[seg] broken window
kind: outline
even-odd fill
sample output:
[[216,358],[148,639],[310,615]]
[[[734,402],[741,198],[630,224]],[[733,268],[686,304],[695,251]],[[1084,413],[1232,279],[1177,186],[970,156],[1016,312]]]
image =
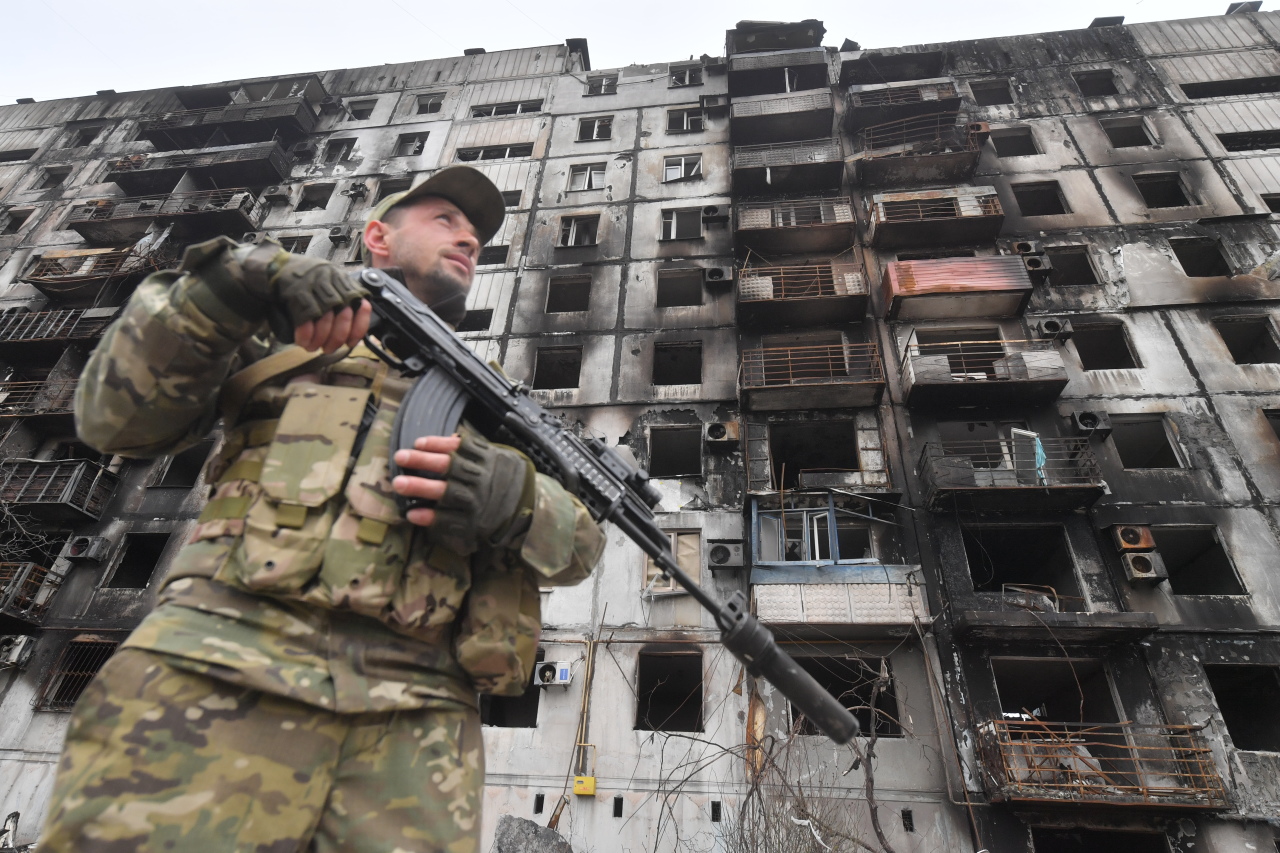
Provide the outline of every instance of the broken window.
[[652,379],[653,385],[694,385],[701,384],[702,374],[702,342],[680,342],[678,343],[658,343],[654,344]]
[[170,533],[136,533],[126,536],[123,554],[107,586],[111,588],[124,588],[137,589],[144,588],[148,585],[167,542],[170,537]]
[[1184,94],[1190,99],[1204,99],[1273,93],[1280,92],[1280,76],[1269,76],[1265,77],[1239,78],[1205,82],[1180,84]]
[[975,104],[979,106],[988,106],[1010,104],[1015,103],[1008,78],[982,81],[974,81],[969,84]]
[[39,149],[15,149],[0,151],[0,164],[18,162],[22,162],[30,159]]
[[702,213],[701,208],[692,208],[688,209],[662,210],[662,228],[660,240],[675,240],[698,239],[703,236],[702,227]]
[[613,116],[605,116],[580,119],[577,134],[577,141],[583,141],[606,140],[611,138]]
[[508,258],[510,245],[495,245],[491,246],[482,247],[477,262],[477,266],[488,265],[505,265]]
[[1212,277],[1229,276],[1233,273],[1216,240],[1202,238],[1187,238],[1183,239],[1169,239],[1169,245],[1188,277]]
[[1066,246],[1047,248],[1044,253],[1050,262],[1051,268],[1049,276],[1049,284],[1056,286],[1079,286],[1096,285],[1098,281],[1090,256],[1089,248],[1083,246]]
[[1041,153],[1036,144],[1031,127],[1019,127],[993,130],[990,137],[998,157],[1002,158],[1037,155]]
[[1055,181],[1013,184],[1011,188],[1020,212],[1024,216],[1040,216],[1065,214],[1071,212],[1061,191],[1059,183]]
[[440,112],[444,98],[444,93],[423,93],[416,97],[416,114],[434,114]]
[[618,75],[614,74],[607,75],[589,75],[587,78],[587,84],[586,95],[590,96],[616,94],[618,81]]
[[1081,611],[1084,606],[1072,556],[1063,528],[1059,526],[1019,527],[992,527],[975,525],[962,527],[963,543],[968,567],[975,591],[1001,594],[1000,609],[1048,612]]
[[329,183],[305,185],[296,210],[300,212],[319,210],[323,210],[327,207],[335,188],[335,184]]
[[572,346],[570,347],[552,347],[540,348],[536,350],[534,373],[531,385],[532,389],[564,389],[577,388],[579,384],[582,359],[582,346]]
[[1133,175],[1132,179],[1142,196],[1147,207],[1152,209],[1188,206],[1192,204],[1185,191],[1178,173],[1156,173],[1152,174]]
[[991,664],[1003,716],[1008,719],[1020,720],[1029,715],[1044,721],[1064,723],[1082,722],[1112,724],[1120,721],[1107,670],[1100,659],[1023,658],[991,657]]
[[700,267],[691,269],[666,269],[657,271],[656,306],[660,308],[699,305],[703,304],[703,271]]
[[522,190],[510,190],[501,192],[505,208],[519,208],[522,197]]
[[103,130],[103,126],[91,126],[78,128],[71,130],[63,147],[68,148],[84,147],[93,144]]
[[769,453],[777,484],[782,489],[789,491],[801,487],[801,473],[834,473],[860,471],[860,463],[857,450],[857,435],[855,421],[847,419],[814,421],[778,422],[769,425]]
[[1268,317],[1253,317],[1224,318],[1211,321],[1229,350],[1234,361],[1238,364],[1280,363],[1280,347],[1277,343],[1272,323]]
[[118,643],[99,639],[92,635],[81,635],[66,646],[42,686],[34,706],[39,710],[58,711],[70,711],[93,678],[118,647]]
[[549,314],[588,311],[592,279],[590,275],[552,277],[549,281],[545,312]]
[[876,551],[870,525],[865,517],[840,508],[759,511],[758,562],[852,562],[876,559]]
[[70,167],[52,167],[45,169],[44,176],[36,188],[41,190],[61,187],[68,179],[72,171]]
[[1181,468],[1182,464],[1170,438],[1164,416],[1112,416],[1112,427],[1111,440],[1124,469]]
[[597,244],[597,235],[599,220],[599,215],[589,215],[587,216],[567,216],[561,218],[561,231],[558,245],[562,247],[593,246]]
[[403,134],[398,137],[393,156],[416,156],[422,153],[429,135],[428,131],[419,133]]
[[996,364],[1006,356],[999,328],[982,329],[955,329],[935,331],[917,330],[914,336],[919,356],[942,356],[946,358],[951,378],[956,381],[985,381],[997,379]]
[[[701,558],[701,531],[664,531],[668,536],[673,554],[680,569],[697,583],[700,579]],[[685,591],[672,577],[661,578],[662,571],[652,559],[647,557],[644,581],[644,590],[653,593],[677,593]]]
[[533,153],[533,144],[505,145],[458,149],[457,154],[457,159],[465,162],[498,160],[531,157]]
[[703,83],[703,67],[699,65],[670,68],[669,83],[670,88],[700,85]]
[[1280,148],[1280,130],[1271,129],[1243,132],[1218,134],[1218,139],[1226,150],[1235,152],[1265,150]]
[[1100,120],[1099,123],[1113,148],[1147,147],[1154,144],[1147,130],[1145,120],[1141,117],[1128,117],[1123,118]]
[[475,118],[514,115],[541,111],[543,103],[542,99],[529,100],[486,105],[472,106],[471,111],[471,117]]
[[377,105],[377,99],[351,100],[346,104],[347,112],[347,121],[359,121],[369,119]]
[[1204,669],[1225,725],[1236,749],[1254,751],[1280,752],[1280,668],[1272,665],[1248,664],[1205,664]]
[[535,665],[525,690],[520,696],[506,696],[487,694],[479,694],[480,717],[482,725],[507,728],[536,728],[540,698],[543,688],[537,686],[534,675],[537,670],[537,664],[544,661],[546,652],[542,649],[537,649]]
[[647,731],[677,731],[694,732],[702,730],[702,657],[700,652],[673,654],[641,653],[637,657],[637,705],[635,729]]
[[1101,97],[1112,96],[1120,94],[1113,71],[1109,69],[1073,72],[1072,75],[1081,94],[1086,97]]
[[702,475],[702,431],[700,426],[685,427],[651,427],[649,434],[649,472],[651,477],[662,478]]
[[1164,833],[1143,831],[1105,830],[1079,827],[1069,828],[1032,827],[1031,836],[1035,853],[1169,853],[1170,847]]
[[[863,658],[846,655],[841,657],[820,657],[804,656],[795,658],[796,663],[813,677],[832,696],[855,715],[864,735],[870,734],[873,727],[878,737],[903,737],[898,706],[894,693],[892,676],[887,658]],[[789,703],[792,729],[799,735],[822,736],[821,730],[804,716],[799,708]],[[874,710],[872,706],[873,691],[875,695]]]
[[587,164],[576,164],[570,167],[569,187],[570,191],[598,189],[604,188],[606,163],[589,163]]
[[293,254],[305,254],[311,242],[311,236],[305,235],[293,236],[279,237],[278,239],[284,250]]
[[702,158],[700,154],[665,157],[664,163],[663,182],[670,182],[702,178]]
[[1075,326],[1071,340],[1084,370],[1132,369],[1140,366],[1134,356],[1128,341],[1123,323],[1107,323],[1095,325]]
[[10,209],[0,220],[0,235],[8,235],[17,234],[30,217],[33,211],[32,209]]
[[1209,526],[1168,527],[1157,526],[1150,529],[1169,576],[1170,589],[1176,595],[1243,595],[1247,594],[1215,527]]
[[676,133],[689,132],[700,132],[704,130],[704,117],[701,109],[694,108],[690,109],[673,109],[667,111],[667,131]]
[[324,161],[327,165],[346,161],[350,159],[354,149],[356,139],[350,138],[340,139],[330,140],[326,145],[324,153]]
[[990,470],[998,469],[1024,471],[1033,477],[1037,477],[1034,467],[1034,443],[1029,445],[1029,458],[1024,462],[1022,450],[1025,440],[1032,443],[1037,434],[1028,430],[1026,421],[941,421],[937,425],[944,455],[969,459],[975,469]]
[[457,332],[486,332],[490,330],[494,314],[494,309],[469,309],[457,328]]
[[384,199],[392,194],[406,191],[410,189],[412,185],[412,178],[403,178],[395,179],[385,178],[380,181],[378,191],[375,199],[375,203]]
[[172,457],[163,476],[155,485],[159,487],[189,489],[195,486],[200,473],[213,445],[212,440],[205,440]]
[[1261,199],[1271,213],[1280,213],[1280,194],[1261,194]]

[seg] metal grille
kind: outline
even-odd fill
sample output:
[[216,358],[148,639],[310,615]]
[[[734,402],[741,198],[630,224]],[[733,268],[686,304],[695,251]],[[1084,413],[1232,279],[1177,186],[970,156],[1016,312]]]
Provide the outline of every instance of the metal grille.
[[850,93],[849,102],[852,107],[874,107],[913,104],[959,97],[954,84],[942,83],[927,86],[895,87]]
[[742,351],[742,387],[750,388],[791,385],[847,383],[880,383],[884,382],[879,349],[875,343],[862,343],[751,349]]
[[734,169],[777,167],[841,161],[842,157],[840,142],[836,139],[827,138],[807,141],[768,144],[734,147],[733,152],[733,165]]
[[908,198],[883,201],[876,205],[880,212],[877,218],[882,222],[888,223],[954,219],[964,216],[1002,216],[1003,212],[997,196],[976,196],[976,210],[964,211],[959,197]]
[[0,612],[37,624],[41,621],[62,581],[62,576],[50,573],[49,569],[32,562],[20,563],[6,562],[0,564]]
[[94,640],[73,640],[65,649],[42,687],[35,704],[39,710],[66,711],[71,710],[80,696],[93,678],[118,647],[117,642]]
[[90,462],[77,460],[47,462],[11,462],[0,464],[0,503],[34,508],[64,504],[94,518],[99,517],[119,481],[115,475]]
[[1210,749],[1197,727],[1047,722],[1032,720],[1023,721],[985,721],[979,729],[987,769],[1002,799],[1087,802],[1129,805],[1161,805],[1212,808],[1226,808],[1228,801]]
[[32,381],[0,382],[0,419],[22,417],[45,414],[69,414],[73,412],[74,394],[79,379],[67,379],[46,382]]
[[1086,438],[1049,438],[1029,434],[1025,437],[927,444],[922,452],[920,470],[929,488],[1012,488],[1097,485],[1101,482],[1101,471]]
[[226,211],[240,211],[251,220],[259,211],[260,206],[252,191],[246,188],[98,200],[73,206],[68,216],[67,223],[120,220],[140,218],[168,217]]
[[122,172],[185,168],[195,168],[217,164],[268,159],[275,161],[283,173],[287,173],[288,158],[277,142],[269,142],[242,146],[227,150],[218,150],[179,154],[137,154],[111,161],[107,172]]
[[903,364],[903,373],[911,372],[915,382],[982,382],[1029,381],[1057,378],[1063,375],[1062,360],[1052,342],[1023,339],[938,342],[907,346]]
[[971,125],[958,125],[959,115],[955,112],[944,112],[909,118],[873,126],[864,130],[861,136],[862,148],[870,158],[904,157],[963,151],[977,151],[981,137],[973,133]]
[[62,310],[43,312],[25,312],[17,311],[0,315],[0,342],[23,342],[87,339],[96,338],[110,321],[110,317],[95,316],[86,318],[83,310]]
[[855,295],[866,295],[866,281],[861,265],[854,263],[833,263],[831,264],[761,267],[746,268],[739,273],[740,297],[743,301],[778,299],[803,299]]
[[738,230],[744,230],[771,228],[791,228],[853,224],[853,209],[848,197],[842,197],[747,203],[737,205]]
[[734,118],[748,118],[789,113],[828,110],[833,109],[833,100],[830,92],[807,92],[802,94],[780,95],[752,101],[735,101],[732,105],[732,114]]

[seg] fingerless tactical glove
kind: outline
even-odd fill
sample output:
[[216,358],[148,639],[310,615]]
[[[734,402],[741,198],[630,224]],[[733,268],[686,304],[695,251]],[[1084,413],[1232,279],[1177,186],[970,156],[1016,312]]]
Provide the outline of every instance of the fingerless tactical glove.
[[436,506],[436,518],[431,528],[432,538],[459,554],[470,555],[482,545],[507,546],[527,530],[532,514],[535,494],[536,472],[528,457],[512,448],[494,443],[463,429],[459,448],[451,455],[444,494]]

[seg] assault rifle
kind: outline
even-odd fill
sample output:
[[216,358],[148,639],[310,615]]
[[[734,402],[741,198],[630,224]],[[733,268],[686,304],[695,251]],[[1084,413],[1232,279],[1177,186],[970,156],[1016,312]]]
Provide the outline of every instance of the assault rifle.
[[682,571],[675,560],[667,534],[657,525],[653,509],[662,497],[645,474],[597,438],[581,439],[530,397],[523,386],[481,361],[433,311],[417,300],[403,284],[380,269],[365,268],[357,276],[369,292],[373,311],[368,344],[383,359],[406,375],[419,377],[401,403],[393,431],[393,453],[423,435],[453,435],[463,416],[486,436],[519,448],[544,473],[554,478],[583,503],[596,521],[609,521],[620,529],[713,615],[722,633],[721,642],[753,674],[771,682],[821,730],[836,743],[846,743],[859,733],[858,720],[777,645],[772,635],[749,613],[747,599],[740,590],[723,603],[717,602]]

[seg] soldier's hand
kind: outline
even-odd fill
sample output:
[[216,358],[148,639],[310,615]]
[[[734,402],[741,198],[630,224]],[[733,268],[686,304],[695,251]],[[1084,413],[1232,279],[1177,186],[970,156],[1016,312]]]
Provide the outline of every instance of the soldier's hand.
[[316,337],[327,341],[334,316],[346,308],[358,305],[368,291],[338,265],[323,260],[285,253],[282,248],[270,265],[278,269],[268,281],[267,299],[284,310],[295,329],[309,323],[315,323],[324,334]]
[[351,307],[347,307],[336,313],[331,312],[314,321],[308,321],[297,326],[294,331],[294,342],[306,350],[323,350],[326,354],[331,353],[343,346],[353,347],[367,334],[372,310],[369,300],[361,299],[358,308],[353,311]]
[[[421,437],[415,440],[414,449],[400,449],[395,455],[395,462],[402,468],[444,475],[448,471],[451,455],[461,445],[461,438],[455,435]],[[401,474],[393,479],[394,491],[403,496],[434,501],[439,501],[445,491],[447,483],[445,479],[432,479]],[[428,508],[410,509],[406,516],[411,523],[421,526],[432,526],[436,517],[436,510]]]

